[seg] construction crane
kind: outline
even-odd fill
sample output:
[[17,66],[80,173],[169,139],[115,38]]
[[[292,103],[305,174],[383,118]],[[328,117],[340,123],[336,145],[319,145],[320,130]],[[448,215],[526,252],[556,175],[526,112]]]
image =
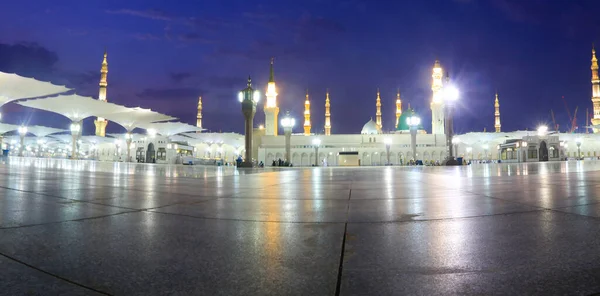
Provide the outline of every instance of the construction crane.
[[559,125],[556,123],[555,118],[553,111],[552,109],[551,112],[551,116],[554,128],[554,131],[558,132],[559,130]]
[[574,133],[575,129],[577,129],[576,119],[577,119],[576,115],[577,117],[578,105],[575,109],[573,117],[571,122],[571,126],[570,133]]

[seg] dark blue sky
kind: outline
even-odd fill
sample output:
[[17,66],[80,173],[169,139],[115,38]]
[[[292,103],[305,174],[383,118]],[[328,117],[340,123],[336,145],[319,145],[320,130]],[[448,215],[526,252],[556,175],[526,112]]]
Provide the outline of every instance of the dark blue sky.
[[[457,132],[493,130],[493,103],[495,89],[500,95],[503,130],[532,129],[542,122],[550,123],[550,109],[554,110],[562,130],[568,126],[568,117],[561,95],[566,98],[571,114],[578,105],[579,126],[584,124],[586,107],[591,113],[590,60],[591,43],[600,43],[600,1],[491,0],[399,1],[352,0],[256,1],[153,1],[70,1],[23,0],[4,3],[0,15],[0,70],[63,83],[78,90],[79,94],[97,96],[100,63],[105,47],[109,53],[108,100],[130,106],[141,106],[179,117],[183,122],[194,123],[197,96],[204,96],[204,126],[213,131],[243,131],[243,121],[236,93],[245,86],[246,77],[252,74],[254,85],[264,91],[268,77],[269,57],[275,56],[275,73],[280,95],[278,101],[282,114],[288,109],[298,119],[302,117],[304,92],[308,88],[311,96],[313,131],[323,130],[325,89],[331,89],[332,133],[358,133],[365,122],[375,115],[376,88],[381,88],[384,130],[393,129],[396,89],[400,88],[405,109],[409,102],[423,117],[426,129],[430,130],[431,67],[438,58],[461,90],[462,96],[455,126]],[[1,108],[6,122],[67,126],[66,120],[29,110],[11,104]],[[257,112],[255,124],[264,122],[262,107]],[[118,131],[116,124],[111,124],[108,131]]]

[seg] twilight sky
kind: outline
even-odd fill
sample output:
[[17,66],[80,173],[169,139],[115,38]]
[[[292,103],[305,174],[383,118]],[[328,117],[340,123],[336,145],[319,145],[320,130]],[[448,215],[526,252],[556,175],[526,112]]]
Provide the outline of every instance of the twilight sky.
[[[376,89],[381,88],[384,131],[393,129],[396,89],[400,88],[404,109],[409,103],[422,116],[425,128],[430,131],[431,67],[438,58],[461,91],[461,100],[456,115],[455,132],[493,130],[494,92],[499,90],[503,131],[534,129],[540,123],[551,124],[550,109],[554,109],[561,131],[568,127],[568,115],[561,96],[565,97],[571,114],[578,105],[578,125],[584,126],[586,107],[591,113],[590,54],[592,42],[600,43],[600,1],[492,0],[437,0],[415,1],[355,0],[308,0],[298,1],[224,0],[220,1],[96,0],[22,0],[4,3],[0,13],[0,70],[51,81],[76,88],[78,94],[97,97],[100,65],[105,48],[109,56],[108,101],[131,106],[140,106],[178,117],[184,122],[195,124],[197,96],[204,96],[204,127],[210,130],[243,132],[243,119],[236,94],[244,87],[247,76],[252,75],[254,85],[264,93],[268,77],[269,57],[275,56],[275,78],[278,86],[280,114],[288,110],[301,122],[305,89],[311,94],[313,132],[323,132],[325,89],[331,90],[332,133],[359,133],[362,125],[375,115]],[[3,121],[12,123],[38,124],[68,128],[67,119],[9,104],[2,107]],[[265,120],[261,105],[254,120],[257,125]],[[92,119],[85,122],[86,133],[92,133]],[[108,132],[123,131],[114,123],[109,125]]]

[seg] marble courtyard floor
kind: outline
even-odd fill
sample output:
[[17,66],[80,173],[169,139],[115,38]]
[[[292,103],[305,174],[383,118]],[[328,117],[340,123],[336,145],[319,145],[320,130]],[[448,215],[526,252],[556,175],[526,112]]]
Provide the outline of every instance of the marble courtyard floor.
[[437,167],[307,168],[237,170],[231,167],[177,166],[12,158],[0,163],[0,295],[166,295],[345,295],[532,294],[547,295],[564,294],[583,295],[600,292],[600,162],[594,161]]

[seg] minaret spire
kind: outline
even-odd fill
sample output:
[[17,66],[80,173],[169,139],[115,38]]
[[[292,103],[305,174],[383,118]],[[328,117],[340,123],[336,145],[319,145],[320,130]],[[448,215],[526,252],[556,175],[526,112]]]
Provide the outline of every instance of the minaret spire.
[[277,105],[277,98],[278,94],[276,90],[276,84],[274,78],[274,58],[271,58],[270,65],[270,70],[269,81],[267,86],[267,90],[265,94],[266,98],[266,101],[264,109],[265,115],[265,135],[272,136],[277,136],[278,132],[278,117],[279,109]]
[[[99,85],[99,91],[98,100],[106,102],[107,100],[107,76],[108,72],[107,53],[105,49],[102,62],[100,71],[101,75]],[[94,122],[95,126],[95,135],[98,136],[104,137],[105,135],[106,128],[108,121],[102,117],[98,117]]]
[[[196,125],[198,128],[202,128],[202,98],[200,95],[198,99],[197,114],[197,121]],[[201,133],[201,131],[196,132],[199,133]]]
[[398,88],[397,92],[396,107],[396,117],[395,128],[397,129],[399,121],[399,119],[402,113],[402,103],[400,95],[400,91]]
[[439,60],[436,60],[433,67],[432,72],[432,98],[430,106],[432,113],[432,134],[445,134],[445,128],[444,124],[445,120],[443,109],[443,99],[441,93],[443,85],[443,70],[440,64]]
[[310,104],[308,90],[307,88],[306,92],[306,96],[304,106],[305,104],[304,119],[305,117],[304,126],[304,134],[305,136],[309,136],[311,134],[311,130],[310,111]]
[[380,92],[378,87],[377,91],[376,108],[376,121],[377,127],[380,133],[382,131],[382,127],[381,110],[381,105]]
[[[592,125],[600,125],[600,79],[598,73],[598,61],[596,57],[595,47],[592,44],[592,54],[591,65],[592,77],[591,81],[592,85],[592,95],[593,113],[593,117],[591,120]],[[594,133],[599,133],[600,129],[593,129]]]
[[325,128],[324,126],[325,131],[325,135],[330,135],[331,133],[330,111],[330,103],[329,92],[328,88],[326,92],[325,111]]
[[500,114],[499,107],[500,107],[499,102],[498,92],[496,92],[495,97],[495,105],[494,103],[495,109],[495,132],[497,133],[501,132]]

